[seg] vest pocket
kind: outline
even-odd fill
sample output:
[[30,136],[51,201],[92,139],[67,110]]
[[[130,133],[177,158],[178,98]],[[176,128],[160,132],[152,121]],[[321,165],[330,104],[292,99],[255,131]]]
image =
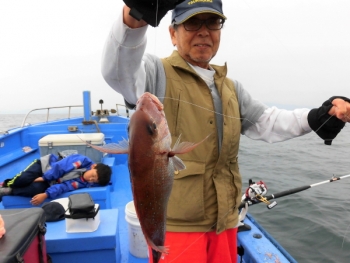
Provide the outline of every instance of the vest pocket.
[[186,169],[182,171],[177,172],[174,175],[174,181],[172,191],[169,199],[167,213],[167,218],[173,220],[183,221],[188,222],[193,222],[205,219],[205,217],[203,185],[204,181],[203,179],[203,175],[205,171],[205,164],[196,162],[186,162]]

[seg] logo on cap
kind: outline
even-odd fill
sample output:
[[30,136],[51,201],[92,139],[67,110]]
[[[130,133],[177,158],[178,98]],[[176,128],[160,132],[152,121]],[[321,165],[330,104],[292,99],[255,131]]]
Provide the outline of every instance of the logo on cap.
[[190,5],[200,2],[204,2],[209,3],[207,2],[211,3],[214,1],[212,0],[191,0],[193,1],[189,1],[188,4],[189,5]]

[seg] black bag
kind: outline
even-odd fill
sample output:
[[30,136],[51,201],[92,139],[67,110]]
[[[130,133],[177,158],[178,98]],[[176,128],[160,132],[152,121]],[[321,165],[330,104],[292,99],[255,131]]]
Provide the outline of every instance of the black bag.
[[94,218],[98,212],[99,208],[95,209],[95,204],[91,197],[89,193],[81,193],[77,194],[73,194],[69,196],[69,200],[68,207],[69,214],[66,213],[65,216],[67,218],[77,219],[84,218]]
[[49,263],[49,257],[46,252],[46,242],[45,240],[46,228],[44,210],[40,208],[13,209],[9,209],[1,210],[1,214],[5,223],[6,233],[0,240],[0,263],[19,263],[23,262],[30,263]]

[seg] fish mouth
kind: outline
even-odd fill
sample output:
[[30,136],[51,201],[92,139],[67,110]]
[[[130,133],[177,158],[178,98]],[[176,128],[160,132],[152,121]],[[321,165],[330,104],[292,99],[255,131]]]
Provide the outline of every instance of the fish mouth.
[[153,102],[157,107],[159,111],[162,111],[164,107],[163,106],[163,105],[155,95],[151,94],[150,93],[150,97]]
[[163,105],[156,96],[148,92],[145,92],[139,99],[137,102],[137,104],[144,105],[148,102],[147,101],[151,103],[156,106],[156,108],[160,111],[162,111],[164,107],[163,106]]

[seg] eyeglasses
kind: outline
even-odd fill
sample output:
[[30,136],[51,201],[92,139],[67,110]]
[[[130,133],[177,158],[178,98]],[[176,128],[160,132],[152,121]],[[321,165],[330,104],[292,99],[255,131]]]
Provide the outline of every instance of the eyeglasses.
[[196,31],[200,29],[203,25],[204,24],[206,25],[207,29],[212,30],[219,30],[222,28],[225,21],[224,19],[220,18],[211,18],[204,20],[199,19],[195,18],[191,18],[182,23],[186,31]]

